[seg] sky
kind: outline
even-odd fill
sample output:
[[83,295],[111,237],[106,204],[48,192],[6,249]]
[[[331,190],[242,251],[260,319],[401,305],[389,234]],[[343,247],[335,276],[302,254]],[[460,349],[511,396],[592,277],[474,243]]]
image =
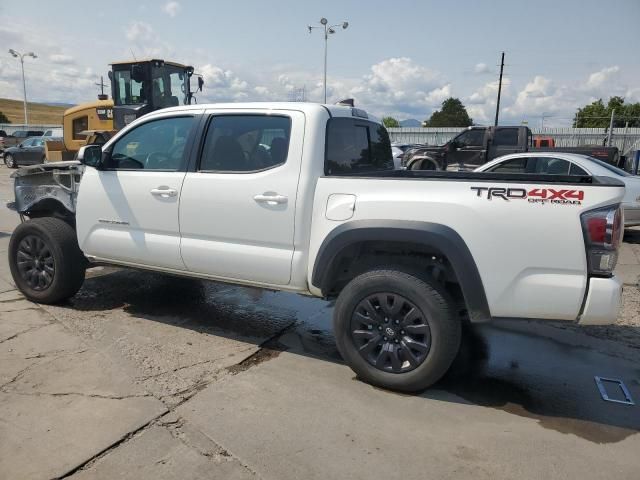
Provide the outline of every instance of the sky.
[[7,50],[37,53],[38,59],[24,59],[29,101],[80,103],[96,98],[101,74],[106,82],[109,62],[151,56],[193,65],[206,81],[198,103],[229,101],[278,101],[290,99],[290,92],[305,87],[307,101],[322,101],[323,36],[318,28],[309,35],[307,25],[317,25],[323,16],[332,24],[350,23],[347,29],[338,28],[328,41],[328,103],[334,103],[344,98],[355,98],[356,105],[379,117],[389,115],[399,119],[426,119],[450,95],[461,99],[476,124],[492,124],[495,111],[500,54],[505,51],[505,70],[499,123],[540,125],[544,116],[544,126],[568,126],[577,108],[599,98],[621,95],[630,101],[640,102],[640,0],[512,0],[508,1],[326,0],[237,0],[233,1],[153,0],[96,2],[21,0],[17,15],[15,1],[0,0],[0,98],[22,99],[20,64]]

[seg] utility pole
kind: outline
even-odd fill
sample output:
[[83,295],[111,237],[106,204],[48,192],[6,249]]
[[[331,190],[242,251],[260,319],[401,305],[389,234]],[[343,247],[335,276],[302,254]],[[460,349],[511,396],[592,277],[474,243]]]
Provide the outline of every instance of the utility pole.
[[615,111],[615,109],[612,109],[611,117],[610,122],[607,139],[607,146],[611,147],[612,137],[612,131],[614,123]]
[[623,137],[623,142],[621,150],[621,155],[623,155],[625,154],[626,142],[628,129],[629,125],[629,121],[626,121],[625,126]]
[[496,110],[494,126],[498,125],[499,114],[500,104],[501,92],[503,75],[504,63],[504,58],[505,54],[503,51],[501,57],[501,62],[499,80],[499,86],[498,90]]
[[101,87],[101,95],[104,95],[104,88],[106,85],[103,80],[103,76],[101,76],[100,79],[100,83],[96,83],[94,84]]
[[108,99],[108,95],[105,95],[104,92],[104,88],[106,85],[103,80],[103,76],[101,76],[100,79],[100,83],[96,83],[94,84],[101,87],[101,93],[98,97],[99,100],[106,100]]

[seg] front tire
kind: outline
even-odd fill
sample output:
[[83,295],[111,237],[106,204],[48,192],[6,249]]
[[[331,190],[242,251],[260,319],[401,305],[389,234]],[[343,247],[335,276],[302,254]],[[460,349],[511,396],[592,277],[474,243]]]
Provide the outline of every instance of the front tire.
[[57,218],[38,218],[20,224],[13,232],[9,246],[9,264],[12,276],[19,290],[31,301],[46,304],[55,304],[71,297],[80,289],[84,281],[86,261],[78,245],[74,229],[66,222]]
[[9,168],[17,168],[17,164],[14,158],[11,154],[6,154],[4,157],[4,161],[5,165]]
[[336,302],[334,313],[334,330],[337,347],[343,358],[359,377],[366,382],[380,387],[407,392],[422,391],[437,382],[450,367],[460,348],[461,324],[455,313],[454,305],[435,285],[430,279],[398,269],[383,269],[366,272],[356,277],[342,290]]

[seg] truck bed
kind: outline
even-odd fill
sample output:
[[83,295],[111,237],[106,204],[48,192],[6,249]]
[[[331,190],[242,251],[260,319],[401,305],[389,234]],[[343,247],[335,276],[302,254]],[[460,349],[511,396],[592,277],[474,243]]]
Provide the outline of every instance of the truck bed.
[[540,183],[549,184],[585,185],[598,186],[624,186],[623,182],[610,177],[602,177],[567,175],[502,173],[486,172],[451,171],[413,170],[388,170],[390,171],[368,172],[364,174],[355,173],[341,175],[350,178],[366,178],[413,179],[438,180],[449,181],[498,182],[536,184]]

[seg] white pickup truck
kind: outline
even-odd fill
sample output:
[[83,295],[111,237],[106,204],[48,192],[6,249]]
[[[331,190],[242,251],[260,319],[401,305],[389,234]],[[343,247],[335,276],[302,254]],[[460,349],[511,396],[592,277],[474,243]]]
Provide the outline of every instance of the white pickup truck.
[[369,120],[365,111],[349,107],[299,103],[188,105],[154,112],[133,122],[102,147],[88,145],[79,154],[80,161],[27,167],[15,172],[15,207],[24,221],[13,231],[8,258],[15,283],[27,298],[40,303],[56,303],[74,295],[82,286],[87,265],[108,264],[336,299],[334,314],[335,338],[343,358],[361,378],[382,387],[414,392],[430,386],[444,374],[459,350],[462,321],[481,322],[500,317],[562,320],[584,324],[614,323],[621,305],[621,283],[613,274],[622,231],[622,184],[605,177],[411,171],[394,171],[388,134],[380,124]]

